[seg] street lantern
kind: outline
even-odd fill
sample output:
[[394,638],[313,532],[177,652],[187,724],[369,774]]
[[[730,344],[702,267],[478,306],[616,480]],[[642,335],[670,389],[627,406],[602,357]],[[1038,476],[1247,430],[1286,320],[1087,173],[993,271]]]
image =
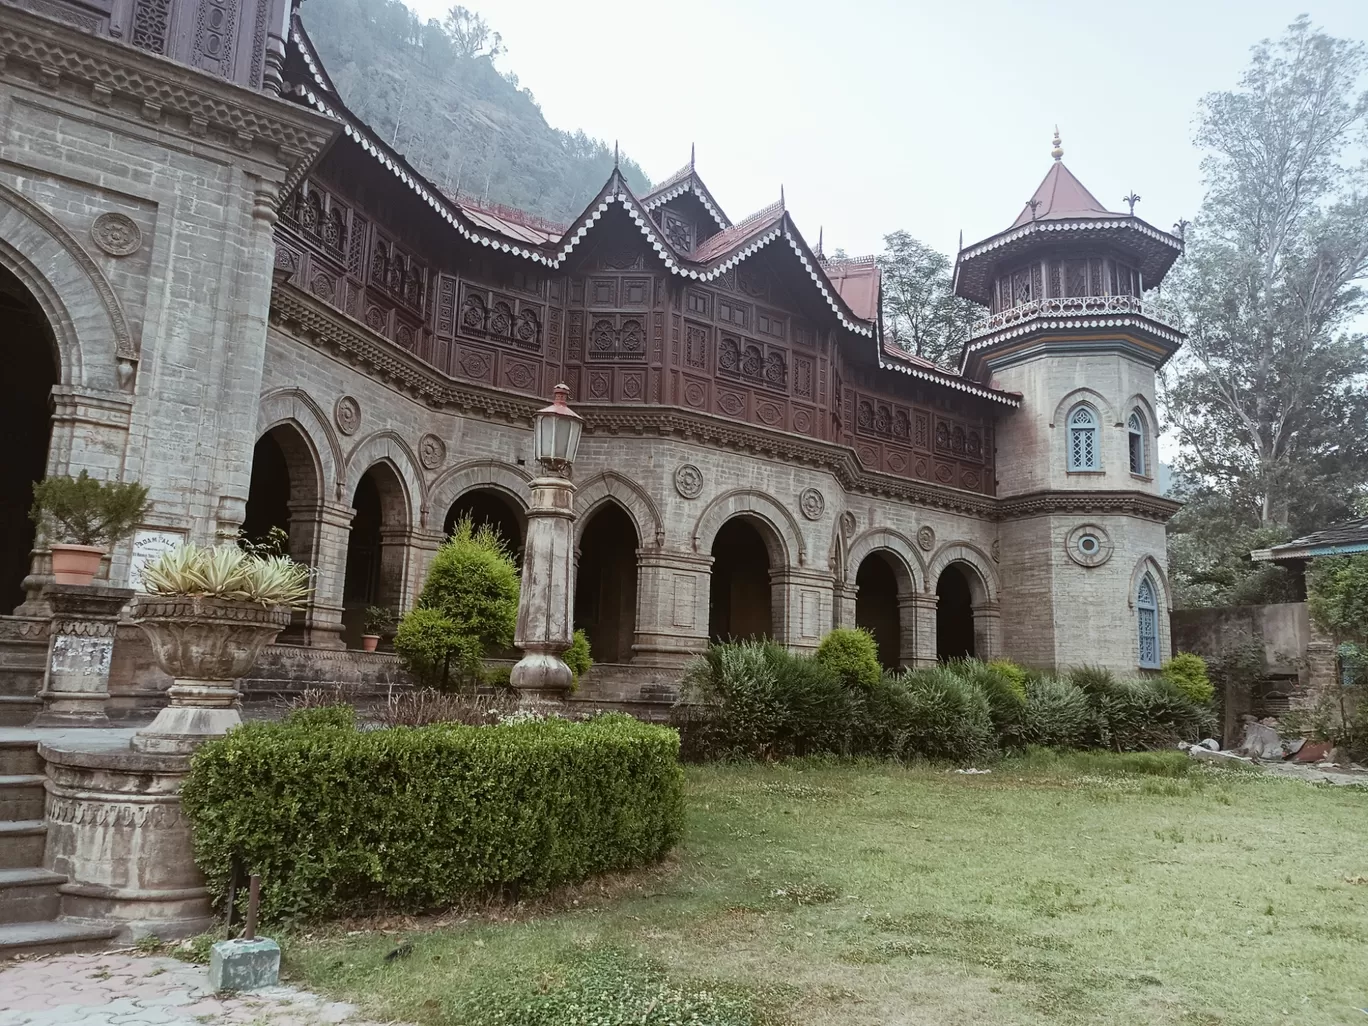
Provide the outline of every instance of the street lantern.
[[575,459],[583,427],[583,418],[568,406],[569,388],[562,383],[555,386],[553,402],[534,415],[534,457],[541,466],[557,474],[567,475]]

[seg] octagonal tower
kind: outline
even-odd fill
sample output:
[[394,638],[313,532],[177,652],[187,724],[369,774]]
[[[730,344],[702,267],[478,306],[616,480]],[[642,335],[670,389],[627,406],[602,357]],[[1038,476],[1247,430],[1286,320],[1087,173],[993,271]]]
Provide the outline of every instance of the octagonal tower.
[[997,438],[998,496],[1005,502],[1000,542],[1004,580],[1003,625],[1005,651],[1030,664],[1050,668],[1100,663],[1127,675],[1157,667],[1170,654],[1165,523],[1178,506],[1159,496],[1155,373],[1184,340],[1145,293],[1158,286],[1184,248],[1180,240],[1131,214],[1108,211],[1065,166],[1057,132],[1051,168],[1010,228],[961,251],[956,262],[955,291],[987,308],[987,317],[974,328],[962,357],[963,375],[1023,395],[1022,408],[1000,427]]

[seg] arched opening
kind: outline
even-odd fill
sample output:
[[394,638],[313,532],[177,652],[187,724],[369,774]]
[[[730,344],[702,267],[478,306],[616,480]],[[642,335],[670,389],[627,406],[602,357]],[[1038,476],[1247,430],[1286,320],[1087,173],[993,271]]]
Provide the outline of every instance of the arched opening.
[[361,476],[353,495],[352,505],[354,512],[349,536],[343,594],[343,641],[359,647],[366,608],[373,606],[387,607],[397,614],[403,606],[404,533],[408,520],[403,485],[396,471],[388,463],[374,464]]
[[37,302],[18,279],[0,267],[0,324],[4,325],[0,347],[6,374],[5,459],[0,478],[0,611],[10,611],[25,600],[22,583],[31,571],[36,528],[29,518],[34,483],[45,476],[51,433],[51,390],[59,381],[56,343],[50,325]]
[[592,514],[581,536],[575,588],[574,627],[586,631],[594,660],[609,663],[630,662],[635,638],[637,579],[636,552],[639,542],[635,526],[624,510],[613,502],[607,502]]
[[897,669],[904,663],[901,648],[901,628],[898,581],[893,566],[882,552],[872,552],[863,559],[857,571],[856,618],[856,625],[872,633],[877,646],[880,664],[886,669]]
[[253,542],[265,540],[274,528],[289,532],[291,517],[289,506],[292,497],[292,484],[288,461],[280,441],[275,435],[284,430],[278,427],[260,438],[254,448],[251,476],[242,531],[245,537]]
[[713,562],[710,585],[709,635],[713,642],[770,636],[773,626],[769,550],[762,532],[749,518],[737,517],[725,523],[718,532],[712,546]]
[[936,586],[937,601],[936,617],[937,637],[937,658],[941,661],[975,657],[975,640],[973,600],[970,582],[964,568],[953,563],[943,569]]
[[448,511],[444,523],[444,532],[450,536],[458,520],[469,517],[477,527],[487,523],[503,538],[509,550],[516,558],[521,552],[525,535],[525,516],[507,496],[497,490],[481,488],[468,491],[458,497]]

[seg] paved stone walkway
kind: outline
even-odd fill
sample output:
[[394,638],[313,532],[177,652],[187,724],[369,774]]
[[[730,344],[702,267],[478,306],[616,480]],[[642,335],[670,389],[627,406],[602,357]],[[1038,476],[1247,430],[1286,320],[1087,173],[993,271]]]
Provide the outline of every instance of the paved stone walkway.
[[285,986],[238,996],[217,996],[208,990],[207,968],[166,957],[139,957],[123,954],[76,954],[0,964],[0,1026],[289,1026],[321,1026],[344,1023],[348,1026],[379,1026],[358,1018],[355,1007]]

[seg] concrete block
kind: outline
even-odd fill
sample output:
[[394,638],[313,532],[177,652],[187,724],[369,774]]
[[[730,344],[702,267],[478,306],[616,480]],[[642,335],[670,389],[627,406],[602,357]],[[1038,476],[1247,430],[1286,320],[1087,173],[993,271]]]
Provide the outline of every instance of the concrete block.
[[279,978],[280,948],[276,942],[268,938],[257,938],[252,940],[236,939],[217,942],[212,946],[209,976],[210,985],[214,991],[253,991],[276,986]]

